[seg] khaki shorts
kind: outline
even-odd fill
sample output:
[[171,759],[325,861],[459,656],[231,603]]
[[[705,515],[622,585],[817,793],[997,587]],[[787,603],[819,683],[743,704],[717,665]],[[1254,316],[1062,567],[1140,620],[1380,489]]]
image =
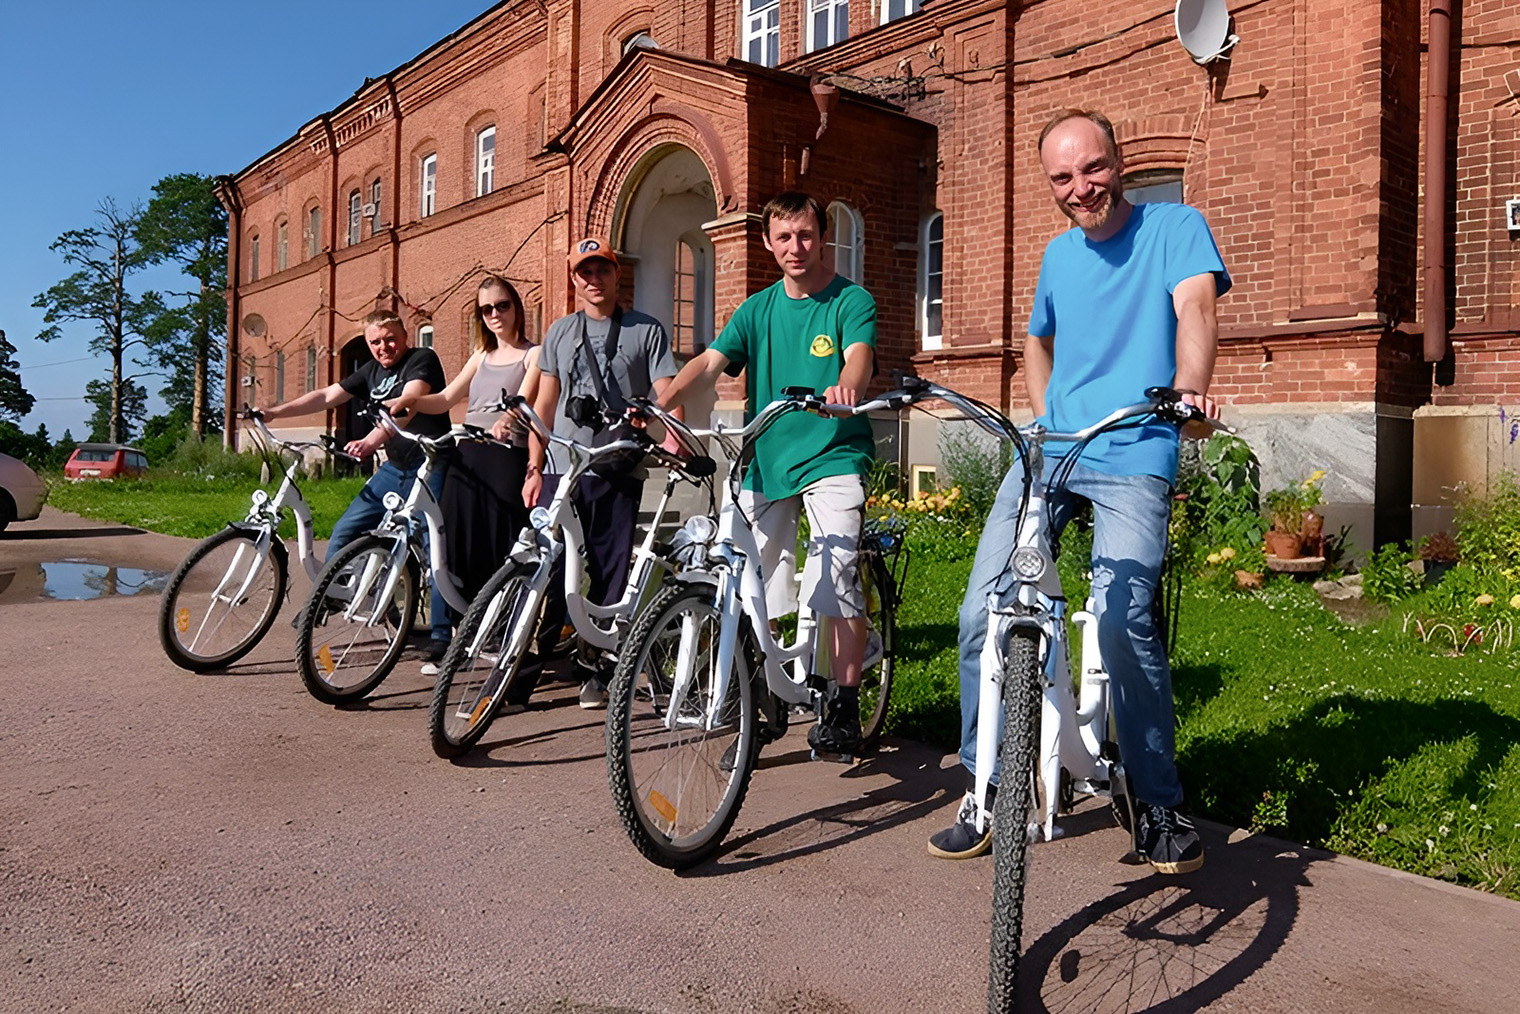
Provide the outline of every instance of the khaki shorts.
[[772,618],[797,611],[794,553],[801,509],[807,509],[810,531],[800,597],[815,615],[847,618],[865,616],[865,600],[858,567],[858,547],[864,516],[865,494],[863,480],[855,474],[820,478],[795,496],[773,501],[750,489],[740,490],[739,506],[750,518],[761,553],[761,573],[766,578],[767,610]]

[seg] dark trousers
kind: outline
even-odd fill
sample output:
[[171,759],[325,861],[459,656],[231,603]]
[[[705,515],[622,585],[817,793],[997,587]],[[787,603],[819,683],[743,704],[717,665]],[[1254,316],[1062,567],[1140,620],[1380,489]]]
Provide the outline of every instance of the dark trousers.
[[[630,571],[643,485],[643,479],[622,476],[611,478],[588,474],[581,476],[572,497],[572,505],[583,529],[586,566],[590,581],[587,597],[593,604],[604,605],[615,603],[623,594]],[[557,640],[567,614],[564,592],[564,562],[562,558],[548,586],[540,627],[540,652],[545,653]],[[547,503],[557,490],[559,476],[545,474],[540,503]]]

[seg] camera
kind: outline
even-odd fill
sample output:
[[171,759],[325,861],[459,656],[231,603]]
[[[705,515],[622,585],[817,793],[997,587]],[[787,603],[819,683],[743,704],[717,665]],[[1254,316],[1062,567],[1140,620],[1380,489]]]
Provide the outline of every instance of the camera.
[[576,425],[590,429],[594,433],[599,433],[605,428],[606,422],[599,399],[590,395],[581,395],[568,398],[566,402],[566,414]]

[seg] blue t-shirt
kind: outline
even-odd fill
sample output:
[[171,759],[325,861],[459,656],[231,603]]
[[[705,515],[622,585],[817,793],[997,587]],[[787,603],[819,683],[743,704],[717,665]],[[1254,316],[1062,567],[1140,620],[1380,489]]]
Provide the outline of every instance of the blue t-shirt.
[[[1122,232],[1101,243],[1090,242],[1079,227],[1053,238],[1044,254],[1029,327],[1032,337],[1054,337],[1053,370],[1046,392],[1046,412],[1038,421],[1053,431],[1071,432],[1093,424],[1115,410],[1144,400],[1147,387],[1173,385],[1176,373],[1176,317],[1171,294],[1181,281],[1200,274],[1214,273],[1217,295],[1223,295],[1232,284],[1206,220],[1197,210],[1182,204],[1151,203],[1134,206]],[[1105,473],[1119,475],[1155,475],[1171,483],[1176,480],[1178,432],[1171,424],[1153,421],[1136,428],[1124,428],[1099,436],[1083,451],[1082,463]],[[1073,445],[1052,441],[1046,445],[1047,456],[1063,456]]]

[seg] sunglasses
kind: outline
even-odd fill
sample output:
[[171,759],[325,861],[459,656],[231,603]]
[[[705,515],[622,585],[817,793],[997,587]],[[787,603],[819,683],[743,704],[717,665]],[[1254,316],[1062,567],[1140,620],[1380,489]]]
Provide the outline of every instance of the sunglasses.
[[492,304],[479,304],[477,308],[479,313],[484,317],[494,314],[503,315],[515,310],[515,303],[511,300],[506,300]]

